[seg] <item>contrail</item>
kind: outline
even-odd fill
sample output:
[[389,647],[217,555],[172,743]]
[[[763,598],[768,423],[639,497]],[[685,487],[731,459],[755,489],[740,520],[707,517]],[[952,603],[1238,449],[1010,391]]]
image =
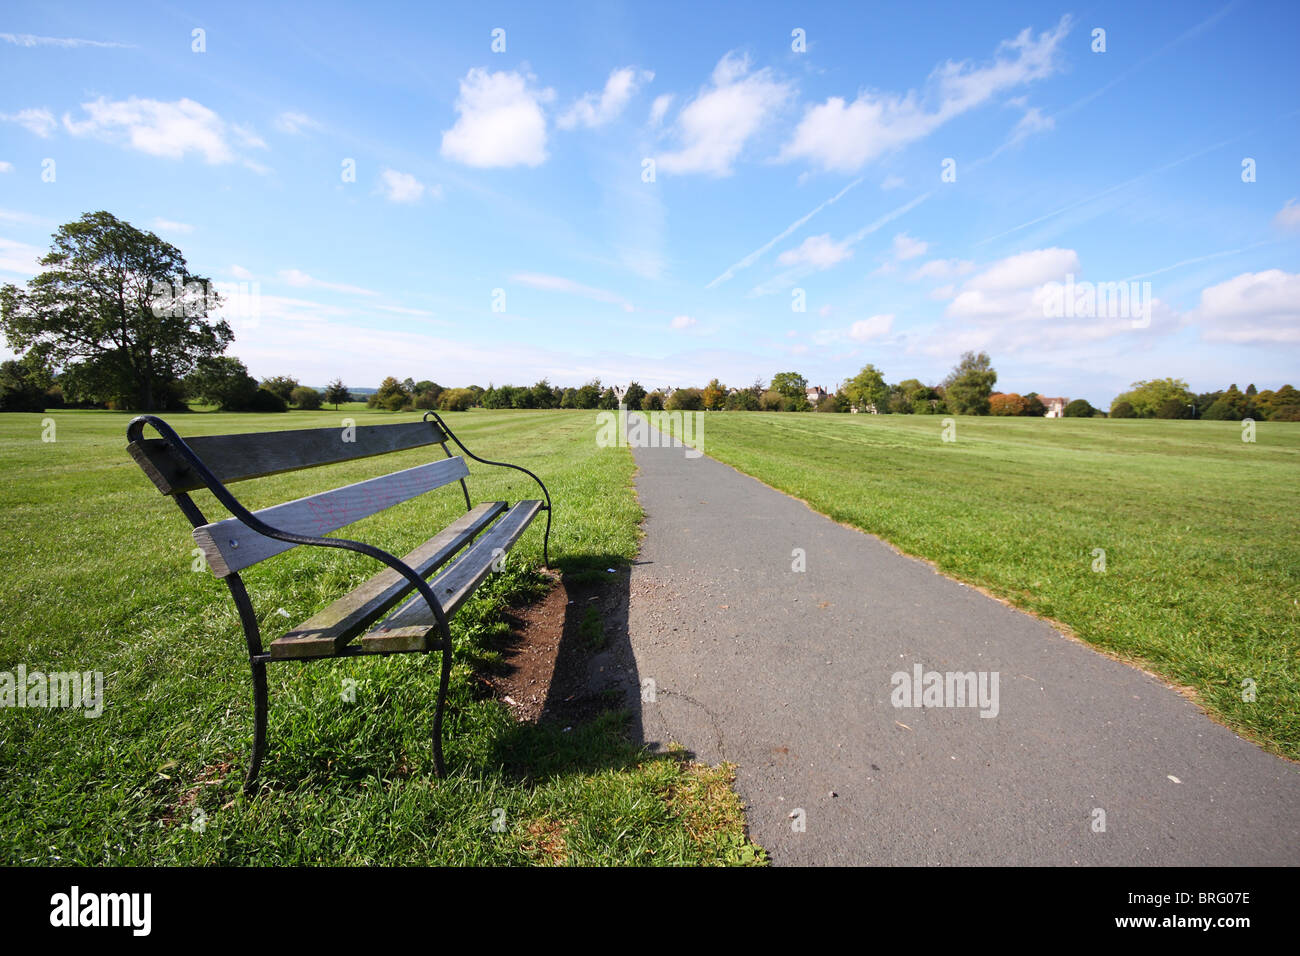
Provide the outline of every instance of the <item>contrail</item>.
[[[846,237],[843,243],[847,246],[852,246],[890,222],[900,217],[932,196],[937,191],[932,189],[914,198],[908,202],[882,215],[856,232]],[[750,296],[771,294],[778,289],[788,287],[788,283],[815,270],[805,267],[797,267],[755,287],[749,294]]]
[[772,239],[734,264],[706,285],[706,290],[734,277],[737,271],[746,268],[775,245],[795,231],[826,207],[836,202],[852,189],[861,183],[864,177],[860,177],[845,187],[833,197],[823,202],[810,212],[797,220]]
[[1154,59],[1162,55],[1175,46],[1187,39],[1198,34],[1222,18],[1234,7],[1238,5],[1238,0],[1234,0],[1206,19],[1181,34],[1115,77],[1109,82],[1053,115],[1052,120],[1068,115],[1100,96]]
[[1156,174],[1173,168],[1207,153],[1218,149],[1244,137],[1250,133],[1244,133],[1239,136],[1225,140],[1138,175],[1092,195],[1020,224],[1002,232],[976,242],[976,246],[983,245],[1016,232],[1103,197]]
[[1266,240],[1242,247],[1224,250],[1180,261],[1170,265],[1144,273],[1130,276],[1118,281],[1127,282],[1147,278],[1193,264],[1213,259],[1244,252],[1265,245],[1275,244],[1285,240]]

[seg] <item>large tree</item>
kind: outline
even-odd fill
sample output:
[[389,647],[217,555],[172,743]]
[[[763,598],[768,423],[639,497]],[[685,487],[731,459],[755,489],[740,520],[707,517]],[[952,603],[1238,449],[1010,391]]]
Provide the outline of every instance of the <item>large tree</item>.
[[1128,391],[1116,397],[1112,403],[1112,411],[1121,402],[1125,402],[1131,406],[1136,417],[1152,418],[1157,416],[1162,406],[1172,400],[1182,405],[1195,405],[1195,397],[1189,390],[1186,382],[1180,379],[1165,378],[1135,382]]
[[958,363],[943,383],[945,398],[950,410],[958,414],[984,415],[989,413],[992,388],[997,379],[997,373],[992,367],[990,357],[984,352],[976,353],[968,351],[964,353]]
[[888,412],[887,404],[890,391],[881,372],[872,364],[867,364],[852,378],[843,384],[843,390],[851,405],[865,408],[869,406],[879,413]]
[[177,393],[173,383],[190,372],[201,358],[218,356],[235,337],[226,321],[211,321],[209,313],[220,304],[207,279],[192,273],[178,248],[101,210],[59,227],[53,238],[51,251],[39,261],[44,270],[21,289],[9,283],[0,290],[0,330],[16,352],[28,352],[60,371],[71,388],[83,397],[153,410]]

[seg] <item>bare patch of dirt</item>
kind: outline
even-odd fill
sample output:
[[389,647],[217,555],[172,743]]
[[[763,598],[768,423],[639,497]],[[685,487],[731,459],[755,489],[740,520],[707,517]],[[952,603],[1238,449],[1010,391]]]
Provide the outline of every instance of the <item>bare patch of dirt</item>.
[[628,569],[621,569],[609,576],[609,584],[567,584],[560,580],[541,600],[526,606],[511,608],[503,614],[511,634],[496,639],[490,645],[500,656],[503,664],[480,675],[495,697],[508,705],[518,720],[530,722],[563,722],[566,726],[585,722],[602,712],[621,705],[621,696],[635,680],[627,667],[620,665],[620,646],[626,644],[626,630]]

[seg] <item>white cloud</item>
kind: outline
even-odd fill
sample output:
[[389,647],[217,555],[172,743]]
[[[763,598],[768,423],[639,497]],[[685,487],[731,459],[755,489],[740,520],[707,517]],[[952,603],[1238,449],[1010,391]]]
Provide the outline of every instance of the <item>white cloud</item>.
[[663,94],[655,98],[652,104],[649,116],[649,121],[652,127],[659,127],[662,123],[664,118],[674,98],[673,94]]
[[28,108],[12,114],[0,114],[0,120],[17,123],[39,137],[48,138],[57,126],[57,121],[53,115],[48,109],[40,108]]
[[14,273],[26,277],[31,277],[39,271],[39,264],[37,260],[45,253],[40,249],[28,244],[0,237],[0,272]]
[[321,130],[323,125],[306,114],[292,111],[286,111],[281,113],[274,119],[273,124],[279,131],[289,134],[297,134],[307,130]]
[[14,45],[30,48],[41,46],[51,46],[65,48],[80,48],[84,47],[103,48],[134,48],[134,45],[111,41],[104,41],[76,38],[65,38],[49,37],[27,34],[0,33],[0,39]]
[[[1175,327],[1176,316],[1162,301],[1150,297],[1150,288],[1134,282],[1131,294],[1113,298],[1094,280],[1079,276],[1079,261],[1074,249],[1049,248],[1024,252],[992,263],[961,286],[948,285],[931,293],[931,298],[949,300],[942,323],[917,332],[913,339],[917,351],[936,356],[972,349],[1051,356],[1053,361],[1080,355],[1079,348],[1124,336],[1141,336],[1136,342],[1149,346],[1154,337]],[[1063,316],[1053,303],[1059,304],[1067,276],[1073,274],[1076,290],[1091,289],[1096,293],[1093,308]]]
[[807,266],[818,270],[827,269],[852,256],[852,251],[845,242],[835,243],[828,234],[809,237],[798,247],[781,253],[778,257],[778,263],[784,266]]
[[13,165],[6,161],[0,161],[0,173],[7,173],[13,171]]
[[379,292],[352,285],[331,282],[324,280],[318,279],[297,269],[289,269],[279,271],[279,277],[288,284],[292,286],[318,288],[347,294],[367,296],[378,296]]
[[576,295],[602,302],[619,305],[626,312],[634,312],[634,306],[621,296],[606,290],[584,285],[563,277],[533,273],[521,273],[510,276],[510,281],[535,289]]
[[893,257],[895,261],[903,261],[923,255],[927,251],[929,244],[925,241],[915,239],[904,233],[898,233],[893,240]]
[[1300,202],[1295,197],[1287,201],[1283,207],[1276,215],[1273,220],[1275,224],[1283,228],[1292,229],[1300,227]]
[[194,232],[194,226],[189,224],[157,217],[152,222],[153,228],[167,232],[183,234],[188,234]]
[[383,311],[401,315],[420,317],[431,317],[435,314],[430,311],[406,307],[386,305],[377,305],[375,308]]
[[890,174],[881,182],[880,187],[883,191],[887,191],[904,186],[906,181],[901,177]]
[[1021,289],[1064,278],[1067,273],[1077,273],[1079,269],[1078,255],[1074,250],[1053,247],[1021,253],[1000,260],[967,282],[966,289],[984,292],[992,292]]
[[983,104],[1004,90],[1049,76],[1059,68],[1059,43],[1070,30],[1071,20],[1067,14],[1052,31],[1045,31],[1035,38],[1028,27],[1014,39],[1001,43],[992,63],[974,67],[969,61],[945,63],[930,74],[925,94],[912,90],[904,94],[861,91],[851,104],[841,97],[830,97],[823,103],[809,107],[780,155],[783,160],[804,159],[825,170],[851,172],[883,154],[921,139],[958,115]]
[[934,259],[923,264],[911,274],[910,279],[915,280],[930,278],[944,280],[968,274],[974,269],[974,261],[954,259]]
[[894,314],[877,314],[866,319],[855,321],[850,327],[848,333],[849,338],[858,342],[865,342],[885,336],[890,333],[895,318]]
[[652,81],[654,76],[653,72],[626,67],[611,71],[602,93],[588,92],[556,119],[556,126],[569,131],[583,125],[590,128],[605,125],[620,115],[640,85]]
[[230,266],[229,272],[234,278],[242,280],[249,280],[254,278],[254,274],[249,270],[239,265],[235,264]]
[[687,315],[678,315],[671,320],[671,328],[678,330],[684,330],[698,324],[697,320]]
[[670,173],[706,173],[718,176],[730,175],[733,164],[748,140],[762,127],[765,121],[788,101],[793,91],[790,84],[776,80],[768,68],[749,73],[749,59],[728,52],[717,64],[709,84],[678,114],[675,129],[683,148],[657,157],[657,168]]
[[78,121],[66,113],[63,118],[64,127],[74,135],[100,137],[111,141],[123,139],[128,147],[150,155],[179,160],[191,152],[199,153],[208,164],[223,164],[240,159],[230,141],[232,137],[249,147],[264,148],[266,144],[248,128],[226,122],[215,112],[199,103],[187,98],[169,102],[133,97],[118,102],[101,98],[81,105],[88,118]]
[[381,192],[391,201],[401,203],[416,203],[427,193],[434,198],[440,198],[442,190],[440,185],[428,187],[411,174],[385,168],[381,174]]
[[1038,107],[1033,107],[1026,111],[1013,130],[1010,140],[1012,144],[1019,143],[1034,133],[1054,129],[1055,121],[1053,117],[1043,115]]
[[441,150],[443,156],[470,166],[485,168],[521,165],[538,166],[546,160],[546,121],[541,104],[553,100],[554,94],[551,89],[539,90],[531,85],[530,78],[516,72],[489,72],[481,68],[472,68],[460,83],[455,109],[460,114],[453,127],[443,132]]
[[1204,339],[1214,342],[1269,344],[1300,344],[1300,275],[1273,269],[1256,273],[1245,273],[1203,290],[1197,307],[1186,318],[1200,326]]

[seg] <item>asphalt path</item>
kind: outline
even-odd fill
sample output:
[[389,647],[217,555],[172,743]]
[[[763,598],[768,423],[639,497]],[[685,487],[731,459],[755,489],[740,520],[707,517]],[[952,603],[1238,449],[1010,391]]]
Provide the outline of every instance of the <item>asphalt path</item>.
[[[1269,754],[1209,718],[1191,701],[1153,677],[1070,639],[1046,623],[944,576],[871,536],[841,525],[718,461],[668,448],[635,448],[638,493],[646,515],[643,549],[629,580],[628,634],[640,691],[641,734],[656,748],[677,742],[708,762],[733,761],[753,836],[780,865],[1294,865],[1300,862],[1300,778],[1297,765]],[[926,699],[927,673],[975,675],[976,693],[962,700],[969,678],[946,681]]]

